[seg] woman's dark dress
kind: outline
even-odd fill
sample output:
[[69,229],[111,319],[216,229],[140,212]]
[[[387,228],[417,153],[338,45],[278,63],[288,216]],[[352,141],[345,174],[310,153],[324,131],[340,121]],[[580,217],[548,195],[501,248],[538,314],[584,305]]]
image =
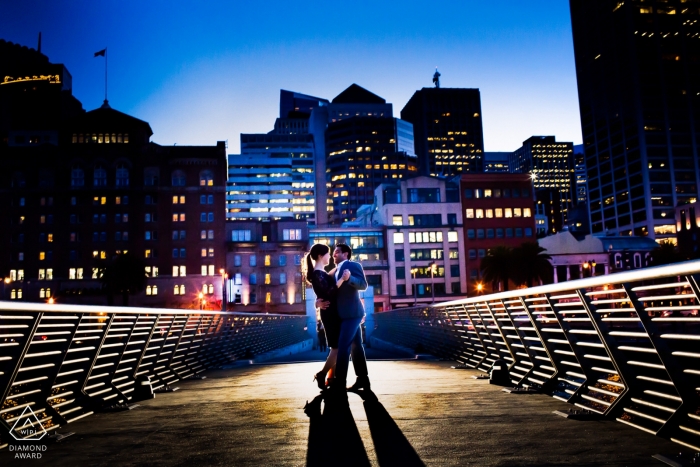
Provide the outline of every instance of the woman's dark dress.
[[340,319],[338,315],[337,306],[336,294],[338,290],[334,277],[328,274],[324,271],[314,270],[311,275],[311,281],[313,289],[317,297],[332,303],[325,309],[321,309],[320,316],[326,331],[326,338],[328,346],[332,348],[337,348],[340,331]]

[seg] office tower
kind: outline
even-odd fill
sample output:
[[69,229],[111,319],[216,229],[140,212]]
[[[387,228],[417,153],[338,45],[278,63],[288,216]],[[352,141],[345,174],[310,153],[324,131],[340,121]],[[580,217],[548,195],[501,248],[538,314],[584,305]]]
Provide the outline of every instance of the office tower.
[[674,207],[697,200],[700,177],[698,170],[698,107],[700,64],[698,60],[700,25],[696,20],[699,6],[697,1],[651,1],[599,2],[572,0],[570,4],[583,139],[588,175],[588,191],[592,234],[606,232],[612,235],[648,235],[656,239],[675,238]]
[[[359,206],[374,203],[374,190],[380,184],[388,180],[404,178],[417,172],[416,158],[413,152],[411,124],[392,117],[392,106],[382,98],[353,83],[328,105],[314,110],[311,119],[315,130],[314,135],[317,148],[322,137],[326,150],[326,168],[329,201],[332,199],[330,223],[337,224],[355,219]],[[324,128],[323,119],[327,122]]]
[[280,109],[279,118],[283,119],[292,117],[294,115],[305,115],[308,120],[308,117],[315,108],[330,104],[328,100],[287,90],[280,90]]
[[522,147],[513,152],[510,159],[509,168],[512,173],[530,174],[533,180],[535,192],[535,198],[538,205],[544,205],[544,213],[549,220],[548,233],[555,233],[561,231],[568,221],[568,212],[573,203],[573,190],[572,183],[574,176],[573,143],[567,142],[557,142],[554,136],[534,136],[523,142]]
[[510,173],[509,168],[510,158],[512,153],[508,152],[483,152],[483,172],[500,173]]
[[265,220],[302,219],[312,223],[315,222],[314,169],[314,142],[311,134],[272,134],[241,134],[241,155],[228,155],[228,175],[226,203],[227,211],[227,220],[233,221],[246,220]]
[[414,139],[420,174],[434,176],[438,175],[447,176],[457,175],[468,172],[483,172],[483,137],[480,93],[478,89],[447,88],[424,88],[415,92],[401,112],[401,118],[413,124]]
[[[153,131],[148,123],[111,108],[107,102],[99,109],[82,113],[82,105],[71,96],[67,70],[58,73],[42,54],[34,70],[37,80],[8,80],[1,87],[0,114],[12,117],[6,138],[0,144],[0,203],[7,208],[0,211],[0,239],[5,247],[0,257],[0,277],[9,277],[6,298],[29,301],[43,301],[54,298],[60,303],[104,304],[107,300],[100,281],[101,272],[119,254],[128,253],[144,260],[147,287],[129,301],[131,305],[166,307],[199,306],[198,294],[202,292],[210,308],[221,308],[222,281],[218,271],[224,267],[224,194],[226,174],[225,142],[210,146],[161,146],[150,141]],[[16,119],[15,104],[26,99],[30,95],[35,110],[53,116],[55,122],[51,127],[43,115],[37,119]],[[38,52],[25,48],[13,53],[35,59]],[[19,76],[10,70],[6,76]]]
[[[467,278],[467,290],[471,295],[477,292],[477,285],[481,283],[481,260],[486,256],[489,249],[498,246],[517,247],[523,243],[536,241],[535,234],[535,220],[532,209],[534,202],[531,177],[525,174],[466,174],[461,176],[460,187],[462,206],[465,214],[463,223],[465,243]],[[490,284],[482,284],[485,292],[490,290]]]
[[[316,210],[317,173],[320,169],[324,182],[320,185],[322,198],[325,202],[325,150],[316,150],[313,136],[309,131],[309,117],[314,109],[328,105],[328,100],[290,91],[280,90],[280,114],[275,122],[273,130],[266,134],[241,134],[241,155],[229,155],[229,173],[227,203],[227,221],[298,219],[314,224],[318,216]],[[325,216],[325,203],[321,212]],[[322,165],[316,160],[321,159]]]

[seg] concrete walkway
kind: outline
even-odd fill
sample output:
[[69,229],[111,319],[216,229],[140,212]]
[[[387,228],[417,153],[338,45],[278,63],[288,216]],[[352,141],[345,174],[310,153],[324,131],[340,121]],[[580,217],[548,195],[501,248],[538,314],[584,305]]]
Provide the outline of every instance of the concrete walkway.
[[[448,361],[369,361],[369,368],[376,400],[365,393],[366,402],[357,394],[349,394],[349,411],[338,404],[322,405],[311,376],[321,368],[319,362],[254,365],[208,373],[206,379],[178,383],[179,392],[160,394],[130,412],[93,414],[64,428],[77,433],[58,444],[50,444],[40,460],[18,460],[6,449],[0,452],[0,465],[101,466],[301,466],[305,465],[400,466],[493,466],[596,465],[632,466],[663,465],[650,457],[656,453],[674,453],[682,450],[674,444],[613,421],[572,421],[553,415],[552,411],[572,407],[545,395],[509,395],[484,380],[473,380],[471,370],[451,370]],[[302,409],[307,401],[311,402],[310,418]]]

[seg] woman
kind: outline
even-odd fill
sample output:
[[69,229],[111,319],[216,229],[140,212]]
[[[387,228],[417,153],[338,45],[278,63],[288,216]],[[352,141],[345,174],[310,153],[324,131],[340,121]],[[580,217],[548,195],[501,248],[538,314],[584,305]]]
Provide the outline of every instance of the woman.
[[336,282],[333,277],[334,269],[326,273],[325,268],[330,263],[330,248],[323,244],[314,244],[306,256],[307,281],[312,287],[317,297],[330,302],[330,306],[320,312],[321,320],[325,329],[326,339],[330,351],[323,369],[318,373],[314,375],[314,379],[317,383],[320,389],[325,389],[326,383],[326,375],[335,366],[338,349],[338,339],[340,332],[340,319],[337,312],[337,302],[335,296],[339,287],[349,278],[350,272],[345,273]]

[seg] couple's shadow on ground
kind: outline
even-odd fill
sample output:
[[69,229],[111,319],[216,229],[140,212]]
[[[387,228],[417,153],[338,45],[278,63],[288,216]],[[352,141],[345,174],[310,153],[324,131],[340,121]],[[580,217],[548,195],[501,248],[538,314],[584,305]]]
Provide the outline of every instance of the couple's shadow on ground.
[[[310,420],[307,460],[307,467],[325,466],[371,466],[370,462],[352,413],[345,398],[332,397],[324,392],[306,404],[304,410]],[[359,395],[362,399],[379,465],[383,467],[392,466],[425,467],[417,453],[374,393],[370,390],[359,390],[352,393]]]

